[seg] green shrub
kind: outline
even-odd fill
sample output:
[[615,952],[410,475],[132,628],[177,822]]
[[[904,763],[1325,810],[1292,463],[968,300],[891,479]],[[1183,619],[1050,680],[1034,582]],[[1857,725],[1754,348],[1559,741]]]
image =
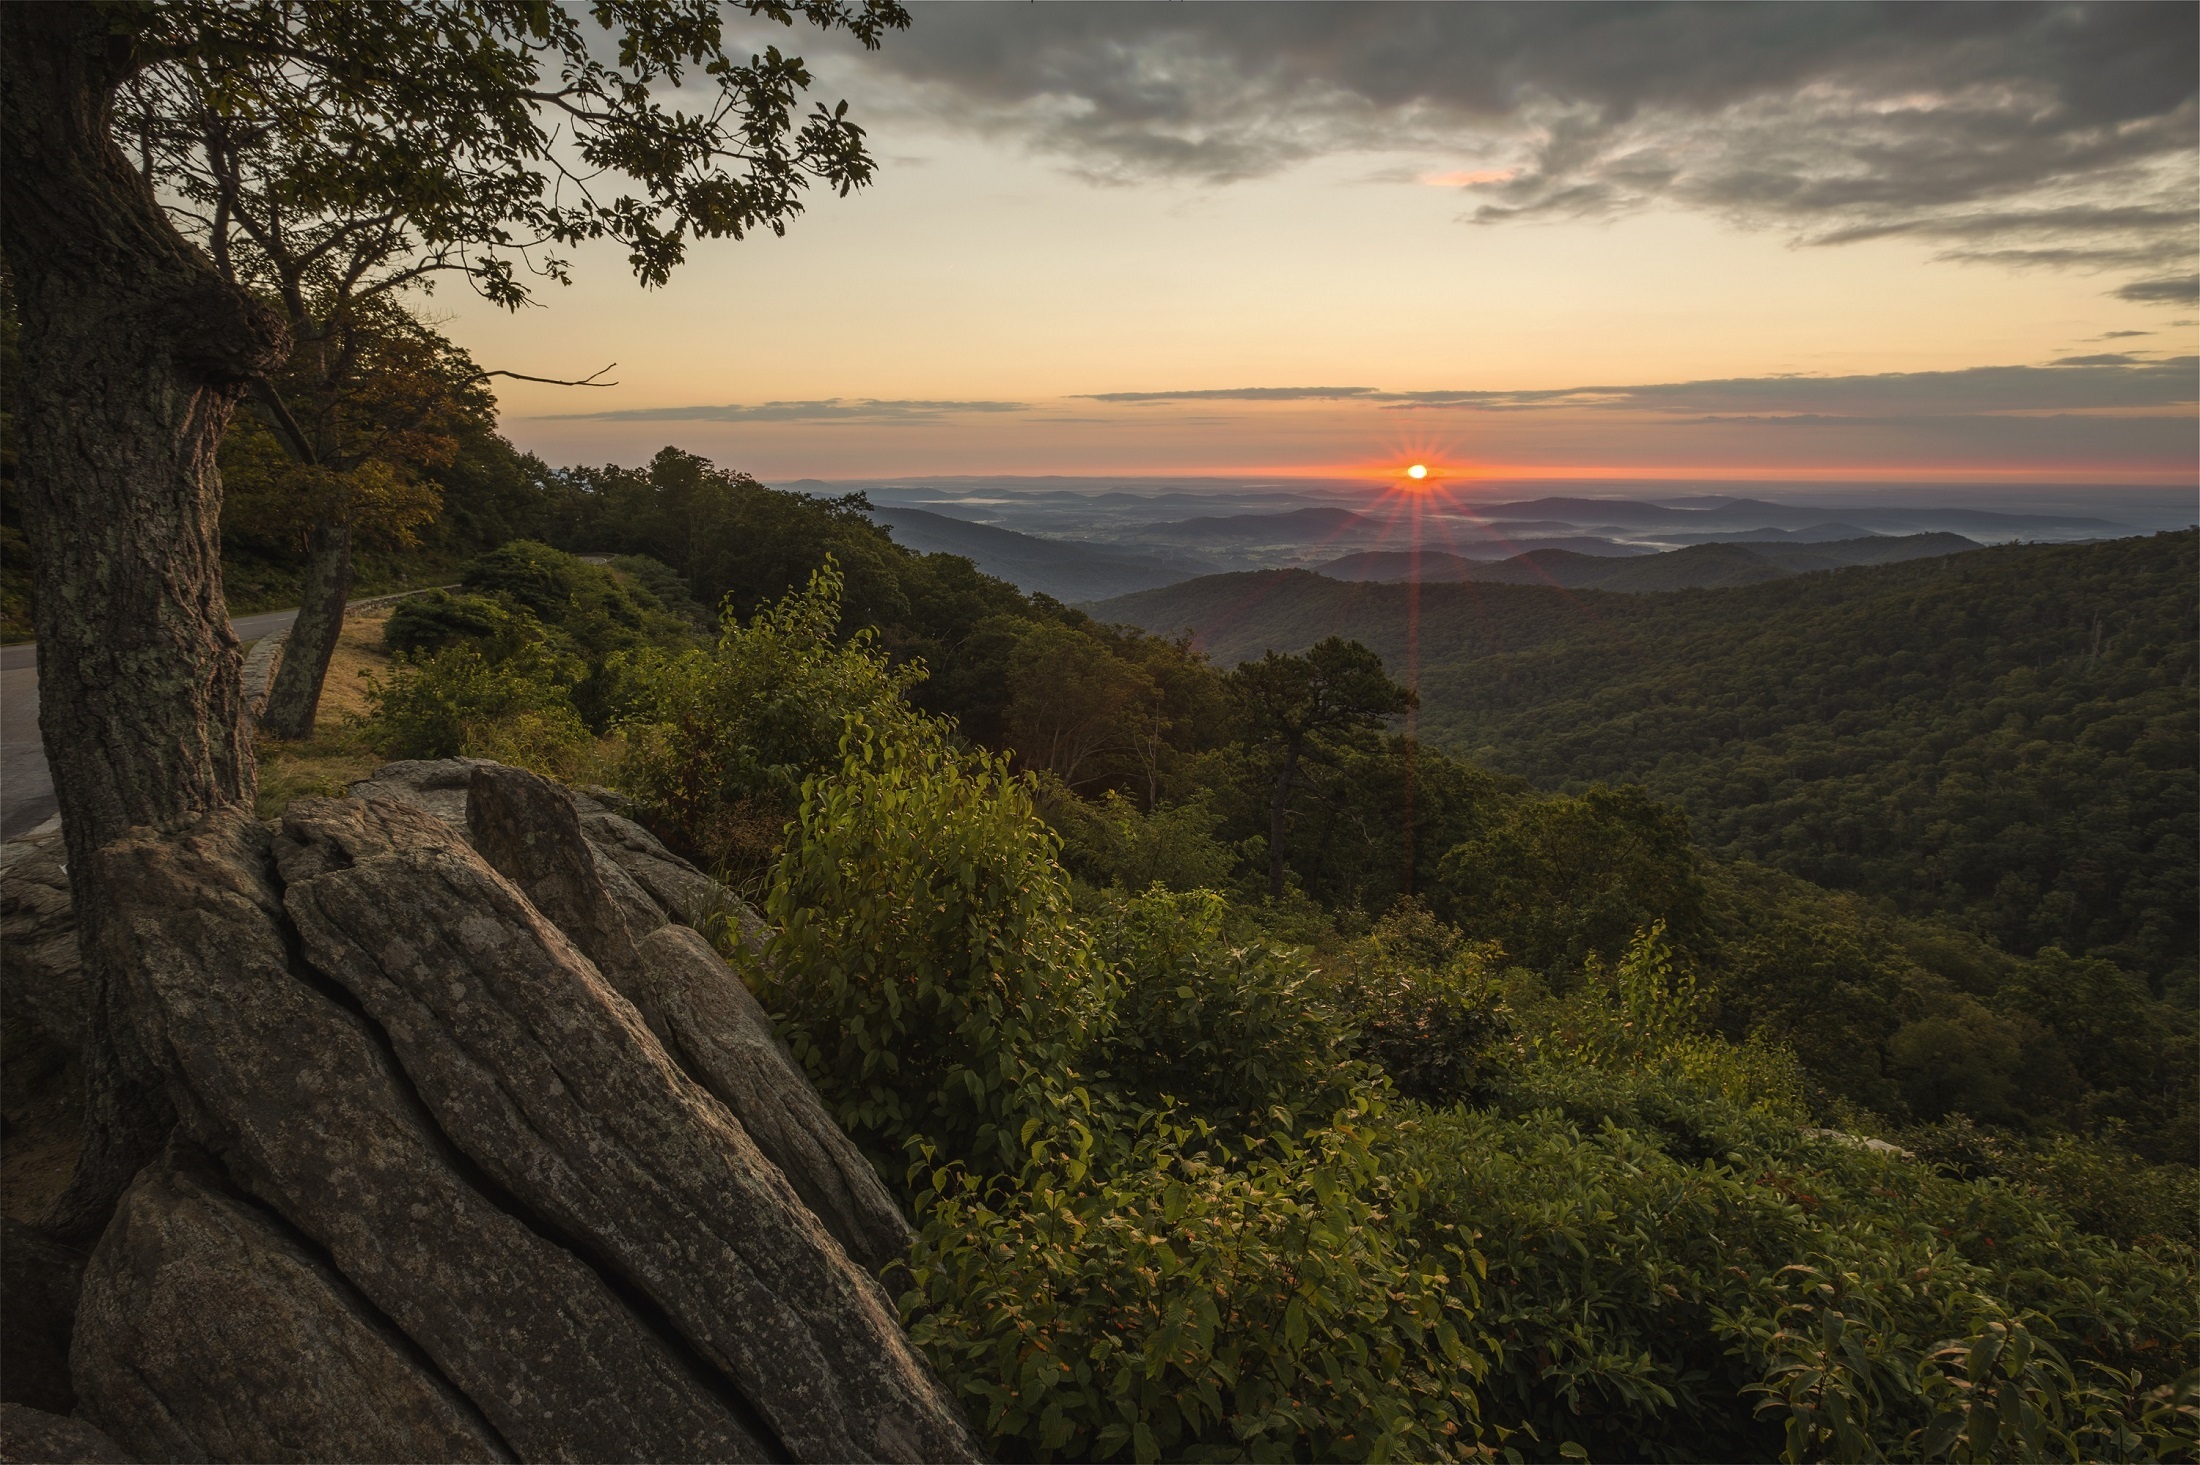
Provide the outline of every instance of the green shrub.
[[569,780],[589,771],[593,739],[571,702],[570,689],[581,668],[538,648],[526,648],[494,663],[472,644],[461,643],[427,658],[400,658],[389,676],[369,681],[366,735],[378,752],[395,759],[482,756]]
[[1246,1135],[1324,1122],[1368,1076],[1352,1059],[1351,1030],[1303,959],[1264,944],[1235,945],[1225,936],[1225,901],[1210,891],[1174,894],[1157,885],[1138,897],[1115,895],[1097,908],[1092,928],[1100,956],[1116,974],[1117,998],[1100,1063],[1111,1079],[1138,1102],[1161,1108],[1179,1101],[1233,1142]]
[[1432,1105],[1493,1100],[1495,1074],[1515,1060],[1513,1018],[1494,943],[1471,943],[1414,902],[1404,901],[1379,921],[1370,933],[1330,956],[1324,965],[1334,998],[1359,1030],[1359,1051],[1382,1068],[1402,1095]]
[[840,741],[851,717],[880,730],[906,729],[914,737],[920,718],[901,700],[923,671],[892,667],[867,632],[836,644],[842,581],[830,559],[807,584],[743,625],[729,610],[714,646],[680,651],[646,650],[614,660],[608,673],[618,684],[627,747],[616,775],[619,786],[646,806],[660,832],[736,879],[763,871],[778,854],[784,825],[793,817],[805,780],[840,767]]
[[393,609],[384,627],[383,642],[392,652],[417,656],[440,651],[464,639],[482,643],[511,637],[516,617],[500,603],[486,596],[470,594],[453,595],[443,590],[435,590],[400,601]]
[[1063,835],[1063,864],[1097,884],[1114,885],[1136,892],[1157,884],[1172,890],[1225,889],[1239,861],[1236,852],[1213,838],[1221,816],[1205,793],[1177,804],[1142,810],[1112,789],[1090,804],[1062,788],[1046,802],[1046,813]]
[[1075,1174],[1041,1154],[1011,1187],[984,1185],[948,1167],[930,1171],[916,1203],[921,1232],[909,1258],[902,1307],[911,1335],[958,1393],[998,1459],[1441,1460],[1488,1458],[1474,1392],[1490,1361],[1465,1340],[1480,1263],[1461,1243],[1424,1247],[1409,1240],[1417,1177],[1388,1171],[1371,1142],[1385,1116],[1372,1100],[1298,1142],[1279,1136],[1237,1168],[1213,1163],[1196,1131],[1162,1122],[1147,1127],[1108,1174]]
[[839,773],[811,781],[765,905],[774,931],[761,958],[743,958],[783,1033],[848,1132],[879,1161],[892,1162],[920,1136],[949,1157],[992,1171],[1019,1167],[1030,1124],[1054,1122],[1108,1008],[1106,973],[1071,916],[1067,883],[1053,860],[1054,840],[1033,810],[1029,784],[993,754],[959,751],[938,736],[891,737],[851,724]]

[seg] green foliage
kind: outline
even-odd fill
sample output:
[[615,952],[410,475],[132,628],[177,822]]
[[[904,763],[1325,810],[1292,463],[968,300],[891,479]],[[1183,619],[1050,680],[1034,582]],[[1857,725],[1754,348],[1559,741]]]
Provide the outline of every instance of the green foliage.
[[[1636,783],[1683,806],[1707,851],[1775,866],[1826,887],[1889,899],[1904,914],[1949,916],[2023,955],[2050,944],[2145,971],[2159,996],[2190,980],[2200,936],[2192,890],[2200,886],[2200,739],[2194,729],[2196,534],[2188,531],[2090,544],[2005,546],[1944,558],[1807,575],[1741,588],[1627,596],[1523,586],[1421,586],[1417,601],[1423,736],[1492,768],[1574,793],[1592,783]],[[1139,597],[1139,620],[1157,629],[1228,626],[1212,645],[1218,658],[1349,635],[1402,666],[1409,623],[1406,586],[1338,582],[1299,571],[1209,578]]]
[[435,653],[464,639],[481,642],[510,640],[516,629],[516,617],[495,599],[480,595],[457,595],[438,589],[399,602],[392,610],[384,625],[383,642],[392,652],[414,656]]
[[1144,811],[1112,788],[1091,804],[1066,794],[1046,800],[1045,811],[1062,835],[1064,866],[1096,883],[1137,891],[1157,884],[1176,891],[1226,888],[1237,862],[1237,855],[1213,837],[1221,816],[1210,797],[1202,796]]
[[746,967],[795,1052],[850,1135],[883,1163],[921,1137],[949,1158],[992,1172],[1020,1167],[1031,1129],[1075,1108],[1065,1097],[1106,1013],[1109,986],[1087,936],[1071,918],[1067,883],[1053,860],[1054,840],[1034,811],[1029,786],[994,755],[959,750],[918,726],[875,730],[851,718],[840,771],[810,781],[765,906],[774,934]]
[[1180,1459],[1449,1460],[1487,1458],[1474,1388],[1490,1361],[1466,1340],[1479,1260],[1461,1244],[1412,1245],[1409,1218],[1419,1177],[1389,1170],[1375,1142],[1386,1114],[1371,1098],[1301,1141],[1279,1137],[1242,1165],[1216,1164],[1196,1130],[1163,1119],[1142,1129],[1110,1175],[1094,1176],[1052,1154],[1037,1155],[1012,1187],[986,1186],[953,1169],[919,1166],[918,1239],[909,1256],[902,1308],[912,1336],[959,1393],[996,1457],[1012,1459]]
[[1116,895],[1101,902],[1091,926],[1101,959],[1117,973],[1118,993],[1099,1066],[1138,1103],[1162,1109],[1178,1102],[1213,1126],[1226,1142],[1321,1121],[1346,1104],[1367,1073],[1351,1059],[1349,1021],[1327,996],[1317,974],[1293,953],[1262,944],[1233,945],[1225,930],[1225,901],[1211,890],[1174,894],[1156,885],[1137,897]]
[[390,676],[369,683],[367,734],[380,753],[398,759],[476,756],[530,768],[552,777],[571,779],[587,770],[593,739],[573,705],[571,691],[583,670],[574,662],[532,644],[493,662],[472,644],[458,644],[424,658],[401,657]]
[[851,720],[878,730],[914,727],[915,716],[901,700],[922,670],[892,667],[866,632],[836,644],[844,581],[830,557],[807,584],[744,624],[729,605],[713,646],[648,652],[623,659],[614,670],[625,706],[626,751],[617,774],[621,786],[646,805],[667,837],[735,877],[765,867],[778,853],[782,828],[794,815],[806,780],[840,766],[842,737]]
[[1333,998],[1357,1025],[1361,1051],[1385,1072],[1402,1095],[1433,1105],[1492,1101],[1496,1074],[1514,1058],[1514,1018],[1498,968],[1500,952],[1489,943],[1470,943],[1419,906],[1407,901],[1386,915],[1368,934],[1329,957],[1323,965]]
[[1438,875],[1443,906],[1474,938],[1498,941],[1514,962],[1554,975],[1577,969],[1589,958],[1611,959],[1623,951],[1636,931],[1656,923],[1692,947],[1700,932],[1703,894],[1684,814],[1635,787],[1608,789],[1598,785],[1581,796],[1516,801],[1477,836],[1446,853]]

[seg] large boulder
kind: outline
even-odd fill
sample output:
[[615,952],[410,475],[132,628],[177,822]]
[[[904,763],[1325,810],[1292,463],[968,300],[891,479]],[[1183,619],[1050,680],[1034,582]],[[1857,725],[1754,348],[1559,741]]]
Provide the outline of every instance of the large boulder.
[[86,1272],[75,1365],[88,1417],[122,1447],[142,1459],[252,1461],[340,1459],[486,1461],[512,1458],[477,1410],[434,1372],[405,1338],[280,1220],[233,1192],[211,1167],[174,1154],[142,1173],[124,1197]]
[[725,1108],[681,1074],[635,1009],[569,939],[445,825],[399,803],[301,799],[286,814],[278,850],[285,900],[308,962],[347,989],[381,1031],[439,1129],[524,1211],[585,1244],[661,1312],[681,1338],[761,1416],[776,1442],[799,1460],[968,1459],[975,1449],[956,1408],[902,1333],[884,1289],[847,1255]]
[[[101,853],[103,969],[118,975],[109,1063],[178,1116],[166,1158],[137,1177],[90,1260],[8,1244],[10,1262],[38,1263],[36,1287],[8,1274],[9,1346],[37,1331],[51,1355],[72,1308],[76,1411],[115,1436],[58,1416],[68,1403],[51,1378],[31,1389],[51,1411],[8,1409],[7,1458],[847,1460],[978,1458],[959,1411],[903,1334],[873,1271],[906,1247],[907,1224],[776,1039],[754,999],[689,919],[756,934],[747,908],[601,801],[476,759],[388,767],[350,799],[298,801],[277,829],[225,810],[182,832],[136,831]],[[74,932],[56,853],[8,861],[11,983],[18,936],[45,946],[54,1025],[71,1034]],[[37,1329],[18,1299],[54,1291]]]
[[131,1457],[96,1427],[77,1419],[22,1404],[0,1402],[0,1465],[130,1465]]
[[[552,784],[573,807],[583,833],[602,858],[619,867],[667,919],[703,929],[721,921],[751,940],[761,938],[762,924],[752,909],[718,882],[672,852],[624,811],[630,806],[607,790],[584,791]],[[406,760],[383,765],[370,778],[353,783],[348,790],[355,797],[408,803],[429,813],[469,838],[468,801],[474,769],[503,767],[483,759],[458,757],[438,760]]]
[[809,1079],[788,1055],[758,1002],[704,938],[688,925],[636,917],[631,878],[584,837],[579,815],[560,787],[524,770],[487,764],[471,773],[469,827],[476,850],[572,939],[631,1003],[685,1074],[719,1100],[851,1257],[874,1272],[906,1252],[910,1230],[878,1176],[833,1120]]
[[14,1218],[0,1219],[0,1318],[0,1399],[59,1414],[71,1412],[76,1402],[67,1356],[87,1255]]
[[[115,901],[101,932],[135,1030],[119,1036],[142,1073],[159,1073],[191,1141],[217,1159],[225,1173],[324,1253],[337,1273],[416,1345],[522,1460],[767,1459],[773,1452],[732,1390],[601,1259],[600,1250],[524,1207],[445,1134],[424,1104],[423,1082],[399,1060],[385,1031],[347,992],[298,955],[266,829],[239,811],[220,811],[180,834],[134,833],[103,852],[105,884]],[[408,892],[376,915],[383,935],[402,941],[426,892]],[[75,1349],[91,1354],[103,1346],[85,1333],[102,1325],[80,1315]],[[535,1147],[525,1139],[509,1160],[524,1165]],[[355,817],[393,806],[347,803]]]

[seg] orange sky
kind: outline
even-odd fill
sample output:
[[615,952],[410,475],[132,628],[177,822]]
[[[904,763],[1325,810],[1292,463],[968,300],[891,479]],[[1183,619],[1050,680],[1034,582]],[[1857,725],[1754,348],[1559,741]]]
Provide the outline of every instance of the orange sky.
[[[869,105],[879,181],[850,199],[823,197],[780,238],[701,243],[666,289],[641,291],[612,251],[577,250],[577,285],[544,289],[542,306],[510,317],[447,287],[430,305],[485,366],[576,377],[616,360],[616,387],[598,391],[501,384],[504,430],[553,461],[634,461],[670,442],[774,480],[971,473],[1316,473],[1418,453],[1509,476],[1937,477],[2189,482],[2196,477],[2195,393],[2150,380],[2106,391],[2099,384],[2200,351],[2191,305],[2118,298],[2129,272],[1954,261],[1944,243],[1904,234],[1813,246],[1793,229],[1668,199],[1609,216],[1469,223],[1474,188],[1508,176],[1473,134],[1389,151],[1361,141],[1233,181],[1166,176],[1095,181],[1084,161],[959,121],[953,109],[883,80],[874,62],[824,55],[820,88]],[[2018,401],[1941,395],[1964,380],[1928,381],[1912,397],[1828,410],[1700,411],[1679,402],[1444,407],[1355,399],[1096,401],[1094,395],[1348,386],[1396,395],[1949,373],[2050,363],[2109,356],[2067,401],[2044,388]]]

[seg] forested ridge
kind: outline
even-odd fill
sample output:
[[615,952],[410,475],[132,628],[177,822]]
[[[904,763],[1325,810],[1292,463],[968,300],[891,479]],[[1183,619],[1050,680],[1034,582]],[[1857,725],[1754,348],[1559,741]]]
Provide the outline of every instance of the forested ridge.
[[[2164,985],[2190,983],[2195,942],[2195,603],[2195,535],[2184,532],[2082,545],[2004,547],[1922,562],[1812,574],[1755,586],[1628,597],[1534,587],[1424,585],[1417,596],[1423,738],[1552,790],[1634,781],[1688,809],[1696,839],[1713,852],[1765,862],[1822,885],[1889,899],[1905,912],[1948,915],[2015,951],[2117,949]],[[1333,632],[1365,641],[1397,669],[1406,660],[1406,587],[1331,583],[1299,571],[1218,578],[1111,602],[1102,612],[1164,629],[1199,628],[1223,661],[1266,645],[1289,651]]]

